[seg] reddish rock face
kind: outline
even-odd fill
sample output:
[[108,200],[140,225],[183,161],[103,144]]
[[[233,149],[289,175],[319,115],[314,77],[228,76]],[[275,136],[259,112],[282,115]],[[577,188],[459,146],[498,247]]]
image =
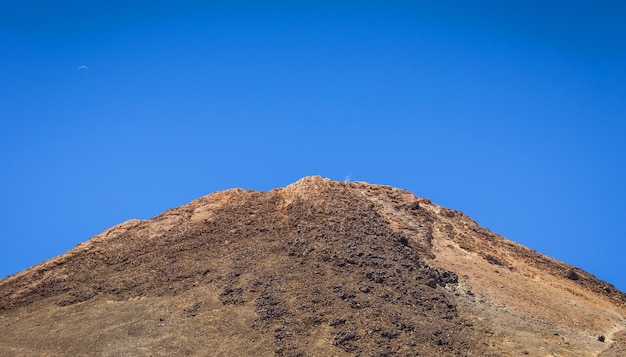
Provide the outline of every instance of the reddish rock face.
[[153,355],[346,356],[350,355],[397,356],[515,356],[519,355],[620,356],[624,354],[625,294],[581,270],[559,262],[492,233],[459,212],[443,208],[403,190],[358,182],[345,183],[309,176],[285,188],[260,193],[235,189],[211,194],[146,221],[133,220],[111,228],[58,257],[0,281],[0,352],[3,356],[50,355],[148,356]]

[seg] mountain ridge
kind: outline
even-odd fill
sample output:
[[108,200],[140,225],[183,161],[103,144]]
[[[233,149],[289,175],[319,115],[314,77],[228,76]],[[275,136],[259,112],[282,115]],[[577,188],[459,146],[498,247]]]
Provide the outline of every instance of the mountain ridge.
[[[100,355],[167,355],[176,351],[188,355],[415,355],[530,355],[616,356],[623,351],[626,295],[612,286],[577,268],[552,259],[482,228],[463,213],[438,206],[405,190],[360,182],[339,182],[319,177],[306,177],[286,187],[263,192],[235,188],[207,195],[147,220],[131,220],[111,228],[59,256],[0,281],[0,351],[8,355],[34,355],[46,350],[49,355],[87,354]],[[35,340],[43,330],[52,331],[51,337]],[[72,342],[79,335],[83,344]]]

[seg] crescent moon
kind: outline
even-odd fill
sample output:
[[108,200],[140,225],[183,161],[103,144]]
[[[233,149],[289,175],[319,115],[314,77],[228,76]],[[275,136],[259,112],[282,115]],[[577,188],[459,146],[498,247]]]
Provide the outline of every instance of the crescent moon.
[[83,65],[79,66],[78,68],[79,72],[81,70],[88,70],[89,68],[87,66]]

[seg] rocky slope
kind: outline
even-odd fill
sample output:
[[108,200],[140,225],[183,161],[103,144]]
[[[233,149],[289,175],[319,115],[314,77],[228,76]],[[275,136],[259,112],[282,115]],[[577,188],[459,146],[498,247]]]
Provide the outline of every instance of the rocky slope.
[[111,228],[62,255],[0,281],[0,354],[4,356],[172,356],[356,356],[624,356],[626,294],[585,272],[525,248],[483,228],[462,213],[444,208],[401,189],[357,182],[345,183],[309,176],[285,188],[259,192],[236,189],[214,193],[145,221],[132,220]]

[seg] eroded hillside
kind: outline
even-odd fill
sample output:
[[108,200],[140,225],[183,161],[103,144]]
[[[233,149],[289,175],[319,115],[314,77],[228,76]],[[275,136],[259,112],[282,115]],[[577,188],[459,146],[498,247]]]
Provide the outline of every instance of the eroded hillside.
[[341,356],[346,355],[379,356],[493,356],[520,355],[585,356],[620,352],[624,317],[625,295],[589,274],[539,254],[484,229],[459,212],[448,210],[400,189],[363,183],[345,183],[309,176],[285,188],[262,192],[235,189],[211,194],[146,221],[133,220],[111,228],[65,254],[0,281],[0,350],[4,356],[43,355],[149,356],[160,355]]

